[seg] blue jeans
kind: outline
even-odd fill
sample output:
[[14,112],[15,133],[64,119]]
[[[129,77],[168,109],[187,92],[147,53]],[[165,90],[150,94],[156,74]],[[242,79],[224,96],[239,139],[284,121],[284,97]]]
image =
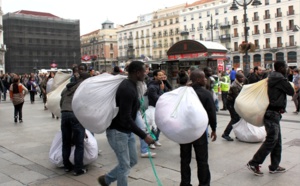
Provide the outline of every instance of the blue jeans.
[[[135,121],[138,127],[144,131],[147,131],[146,126],[143,119],[140,111],[138,111],[137,114],[136,119]],[[144,140],[140,138],[140,151],[143,155],[143,153],[147,153],[148,151],[148,145]]]
[[84,168],[83,167],[84,144],[85,133],[85,129],[80,123],[75,116],[73,112],[62,112],[61,115],[61,119],[62,141],[63,145],[62,147],[62,151],[63,161],[65,168],[71,169],[73,166],[69,160],[70,155],[71,151],[71,146],[75,144],[74,164],[75,162],[74,171],[77,172]]
[[117,180],[117,186],[126,186],[128,185],[127,180],[131,167],[133,167],[136,163],[137,165],[137,153],[136,148],[135,137],[133,133],[124,133],[114,129],[107,129],[106,132],[107,138],[110,145],[114,151],[117,157],[118,161],[118,165],[108,173],[105,176],[105,181],[108,185]]

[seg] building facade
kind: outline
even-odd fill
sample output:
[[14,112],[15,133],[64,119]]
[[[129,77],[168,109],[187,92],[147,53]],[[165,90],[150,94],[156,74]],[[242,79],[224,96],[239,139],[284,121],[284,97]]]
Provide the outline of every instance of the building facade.
[[152,59],[152,47],[151,26],[152,14],[150,13],[151,14],[146,14],[139,16],[138,15],[138,20],[128,24],[120,26],[117,32],[118,36],[118,50],[119,58],[118,58],[121,63],[122,64],[119,65],[124,66],[124,62],[129,61],[127,60],[140,59],[142,60],[147,59]]
[[80,38],[81,46],[81,56],[86,56],[84,55],[92,56],[91,59],[91,65],[93,69],[98,70],[102,70],[111,71],[114,66],[118,65],[118,59],[117,61],[118,52],[118,48],[116,29],[113,22],[106,20],[106,21],[102,23],[102,28],[81,36]]
[[[248,30],[247,37],[248,41],[254,44],[256,49],[255,52],[249,53],[248,57],[251,67],[258,66],[262,66],[270,69],[274,60],[283,60],[287,62],[289,66],[300,66],[300,45],[298,41],[300,38],[300,27],[298,32],[294,32],[294,28],[300,25],[300,19],[298,7],[300,7],[300,0],[261,0],[262,5],[258,6],[251,6],[251,4],[247,6],[247,24]],[[218,42],[224,45],[228,50],[228,61],[234,68],[244,68],[243,62],[247,59],[245,54],[239,53],[239,45],[245,40],[244,23],[243,15],[244,11],[242,7],[235,11],[230,10],[233,0],[205,0],[186,5],[180,14],[180,25],[181,35],[186,39],[192,39]]]
[[187,5],[185,4],[178,4],[180,5],[176,5],[169,7],[164,8],[153,12],[152,28],[153,50],[153,58],[157,60],[162,60],[167,58],[167,52],[168,50],[174,43],[179,41],[184,38],[181,37],[180,32],[180,20],[179,22],[180,15],[180,11]]
[[80,24],[79,20],[71,20],[60,18],[50,13],[40,12],[22,10],[12,13],[8,13],[3,16],[4,40],[7,46],[7,51],[5,57],[6,64],[5,67],[6,72],[25,73],[33,72],[39,69],[49,69],[51,64],[55,63],[58,69],[72,68],[73,64],[77,64],[80,63],[80,32],[79,30]]
[[6,73],[5,72],[5,59],[6,45],[4,44],[3,35],[3,29],[2,14],[3,16],[2,7],[2,0],[0,0],[0,74]]

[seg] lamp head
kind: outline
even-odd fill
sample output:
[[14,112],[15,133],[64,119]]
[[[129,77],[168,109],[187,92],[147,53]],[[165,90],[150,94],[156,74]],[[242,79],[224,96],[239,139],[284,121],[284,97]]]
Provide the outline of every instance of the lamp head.
[[233,10],[234,11],[238,9],[238,7],[235,1],[233,1],[232,6],[231,5],[230,10]]
[[261,0],[254,0],[252,4],[252,6],[257,6],[263,4],[259,1]]

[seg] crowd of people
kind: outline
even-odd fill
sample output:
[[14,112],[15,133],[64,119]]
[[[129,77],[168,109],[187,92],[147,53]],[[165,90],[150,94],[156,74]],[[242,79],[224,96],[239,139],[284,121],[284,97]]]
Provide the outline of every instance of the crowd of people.
[[[149,151],[163,145],[159,142],[160,130],[155,123],[154,114],[147,115],[147,110],[155,110],[156,104],[160,96],[178,87],[190,86],[194,89],[208,116],[211,135],[207,131],[196,140],[188,144],[180,144],[180,154],[181,186],[191,186],[191,171],[190,167],[192,146],[195,151],[198,170],[199,185],[210,185],[210,172],[208,162],[208,137],[215,141],[217,137],[216,133],[217,125],[216,113],[220,111],[229,111],[231,118],[221,137],[228,141],[234,141],[230,136],[232,125],[238,122],[240,118],[234,108],[235,100],[245,84],[252,84],[268,77],[268,89],[270,103],[265,114],[264,119],[267,134],[266,139],[247,165],[249,169],[259,176],[263,175],[259,168],[268,154],[271,154],[271,163],[269,167],[270,173],[276,173],[285,172],[285,168],[280,166],[281,148],[281,141],[280,124],[281,114],[285,112],[286,102],[286,95],[292,96],[296,109],[294,113],[299,114],[299,97],[300,78],[298,69],[289,70],[287,75],[285,63],[280,61],[274,63],[275,71],[265,71],[260,66],[252,68],[246,77],[242,69],[233,69],[229,71],[217,72],[208,67],[201,69],[191,66],[188,71],[180,70],[177,77],[177,86],[171,85],[164,70],[156,70],[150,71],[150,66],[138,61],[127,63],[124,72],[117,66],[113,68],[112,75],[125,75],[129,77],[123,81],[118,88],[116,95],[116,103],[119,108],[119,112],[106,131],[107,140],[116,155],[118,163],[114,169],[98,178],[99,185],[106,186],[117,180],[117,185],[128,186],[127,180],[130,170],[137,162],[137,153],[134,134],[140,138],[140,156],[144,158],[155,157],[156,153]],[[70,82],[63,91],[61,95],[61,109],[62,151],[64,168],[66,172],[74,171],[73,175],[78,176],[87,172],[83,164],[83,143],[85,135],[85,130],[73,113],[71,102],[77,87],[86,79],[106,72],[96,72],[92,69],[88,70],[84,63],[74,67]],[[44,110],[48,110],[47,105],[47,95],[51,90],[55,71],[48,74],[26,74],[21,76],[12,73],[0,75],[0,92],[3,97],[2,101],[7,101],[6,97],[8,92],[14,106],[14,122],[23,122],[22,109],[25,94],[29,91],[31,104],[34,104],[36,95],[43,99]],[[74,165],[69,161],[71,145],[75,145],[75,158]],[[222,109],[219,109],[219,96],[222,100]],[[293,83],[293,87],[288,81]]]

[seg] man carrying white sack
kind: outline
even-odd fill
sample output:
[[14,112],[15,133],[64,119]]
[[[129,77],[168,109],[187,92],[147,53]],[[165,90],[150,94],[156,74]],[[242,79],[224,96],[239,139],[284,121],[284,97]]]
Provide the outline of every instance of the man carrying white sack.
[[293,88],[285,76],[286,74],[286,65],[284,61],[276,61],[274,64],[275,71],[270,74],[268,78],[268,87],[269,105],[264,116],[264,124],[266,131],[267,135],[265,140],[261,146],[250,161],[248,162],[247,166],[249,170],[253,171],[255,175],[259,176],[263,176],[263,172],[260,171],[260,167],[259,165],[263,163],[266,157],[270,154],[271,161],[271,165],[269,165],[269,172],[273,174],[276,173],[282,173],[286,171],[286,169],[280,166],[282,146],[281,135],[280,122],[281,118],[281,114],[285,112],[287,101],[286,95],[292,96],[295,93]]
[[115,153],[118,160],[118,165],[113,169],[105,175],[100,176],[98,179],[99,184],[103,186],[110,185],[112,182],[117,181],[117,186],[127,186],[128,184],[127,180],[130,170],[137,162],[137,152],[136,147],[135,138],[134,134],[138,135],[140,138],[144,139],[147,144],[153,144],[154,140],[142,130],[138,127],[135,121],[140,105],[138,98],[137,83],[139,81],[144,81],[145,73],[145,67],[143,62],[134,61],[129,64],[128,69],[128,79],[123,80],[119,86],[116,93],[116,104],[119,109],[117,116],[113,119],[111,124],[106,131],[106,135],[109,143]]
[[[208,145],[206,132],[204,132],[201,137],[193,142],[186,144],[180,144],[181,169],[181,181],[180,186],[191,186],[190,181],[191,183],[191,170],[190,165],[192,154],[192,145],[194,148],[197,162],[199,186],[209,186],[211,178],[210,173],[208,162]],[[212,131],[211,135],[212,141],[215,141],[217,137],[216,132],[217,121],[216,120],[216,110],[213,98],[210,92],[204,88],[207,81],[204,72],[198,69],[191,72],[190,78],[192,82],[192,86],[200,100],[202,104],[208,115],[209,121],[210,126]]]

